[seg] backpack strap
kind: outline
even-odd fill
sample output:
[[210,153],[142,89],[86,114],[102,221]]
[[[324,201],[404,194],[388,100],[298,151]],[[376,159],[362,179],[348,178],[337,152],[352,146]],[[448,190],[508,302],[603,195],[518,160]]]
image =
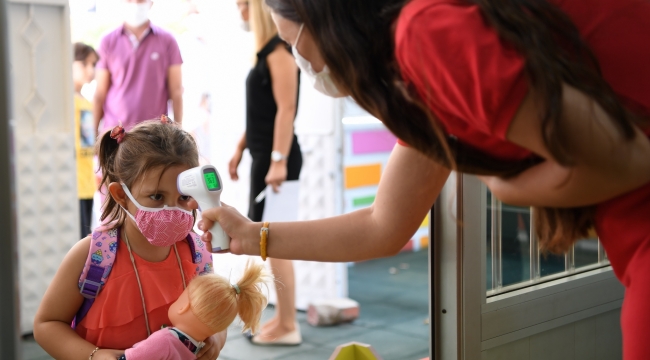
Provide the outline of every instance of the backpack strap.
[[197,265],[195,269],[196,275],[201,275],[209,273],[213,273],[213,267],[212,254],[206,247],[204,242],[200,239],[199,235],[193,232],[189,233],[186,239],[190,248],[191,254],[192,252],[193,263]]
[[82,272],[80,276],[78,285],[84,300],[71,325],[73,329],[80,323],[87,314],[95,299],[101,290],[112,269],[116,256],[117,250],[120,240],[119,228],[111,228],[110,224],[101,227],[93,231],[89,248],[89,252]]

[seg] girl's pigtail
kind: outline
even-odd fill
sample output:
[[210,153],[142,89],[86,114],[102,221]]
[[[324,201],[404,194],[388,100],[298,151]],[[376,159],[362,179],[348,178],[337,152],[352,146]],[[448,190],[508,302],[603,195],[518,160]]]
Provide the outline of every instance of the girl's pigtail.
[[261,314],[267,304],[267,299],[261,288],[266,285],[266,281],[271,280],[271,275],[265,269],[263,264],[254,262],[249,260],[246,266],[244,274],[237,284],[232,286],[237,294],[237,303],[238,313],[244,325],[243,332],[250,329],[253,334],[257,332],[260,320]]
[[[112,182],[117,180],[117,176],[115,174],[115,156],[119,147],[119,143],[124,138],[124,133],[122,132],[120,137],[115,137],[115,129],[104,132],[104,134],[100,136],[99,141],[97,142],[95,151],[98,155],[99,165],[99,170],[102,175],[100,186],[100,190],[107,190],[108,185]],[[117,204],[112,197],[106,194],[105,202],[102,206],[103,210],[100,218],[102,221],[110,216]]]

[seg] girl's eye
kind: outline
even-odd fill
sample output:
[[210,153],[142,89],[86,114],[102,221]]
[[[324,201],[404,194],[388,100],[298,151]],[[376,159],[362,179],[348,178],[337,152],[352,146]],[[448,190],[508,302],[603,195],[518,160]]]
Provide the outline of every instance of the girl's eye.
[[189,196],[181,195],[180,198],[181,201],[189,201],[191,198],[191,196]]
[[155,201],[161,201],[163,198],[164,197],[160,194],[154,194],[149,196],[150,198],[151,199]]

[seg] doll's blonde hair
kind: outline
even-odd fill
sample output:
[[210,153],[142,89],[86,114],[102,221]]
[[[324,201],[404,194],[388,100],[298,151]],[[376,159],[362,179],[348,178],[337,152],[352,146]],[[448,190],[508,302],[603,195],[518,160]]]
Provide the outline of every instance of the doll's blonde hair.
[[191,311],[196,315],[199,320],[216,333],[226,329],[234,320],[238,314],[244,324],[243,331],[250,330],[253,334],[257,331],[262,311],[267,306],[267,299],[262,290],[267,280],[271,280],[271,275],[265,270],[264,265],[248,260],[242,277],[235,285],[231,284],[227,278],[214,274],[202,275],[192,280],[188,287],[189,302]]

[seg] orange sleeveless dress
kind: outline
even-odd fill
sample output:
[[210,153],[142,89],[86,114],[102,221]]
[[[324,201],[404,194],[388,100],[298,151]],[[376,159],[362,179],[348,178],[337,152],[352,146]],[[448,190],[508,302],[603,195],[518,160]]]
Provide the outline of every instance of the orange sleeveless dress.
[[[140,291],[126,245],[122,242],[118,247],[114,264],[105,286],[99,294],[86,316],[77,326],[75,330],[82,338],[101,348],[121,350],[131,348],[134,344],[147,338],[147,333]],[[152,333],[161,328],[162,325],[171,325],[167,315],[169,307],[184,290],[177,258],[173,246],[168,257],[160,262],[148,262],[133,252],[135,262],[141,282],[148,316],[149,324]],[[196,266],[193,262],[189,246],[186,241],[181,241],[176,244],[187,284],[197,274]]]

